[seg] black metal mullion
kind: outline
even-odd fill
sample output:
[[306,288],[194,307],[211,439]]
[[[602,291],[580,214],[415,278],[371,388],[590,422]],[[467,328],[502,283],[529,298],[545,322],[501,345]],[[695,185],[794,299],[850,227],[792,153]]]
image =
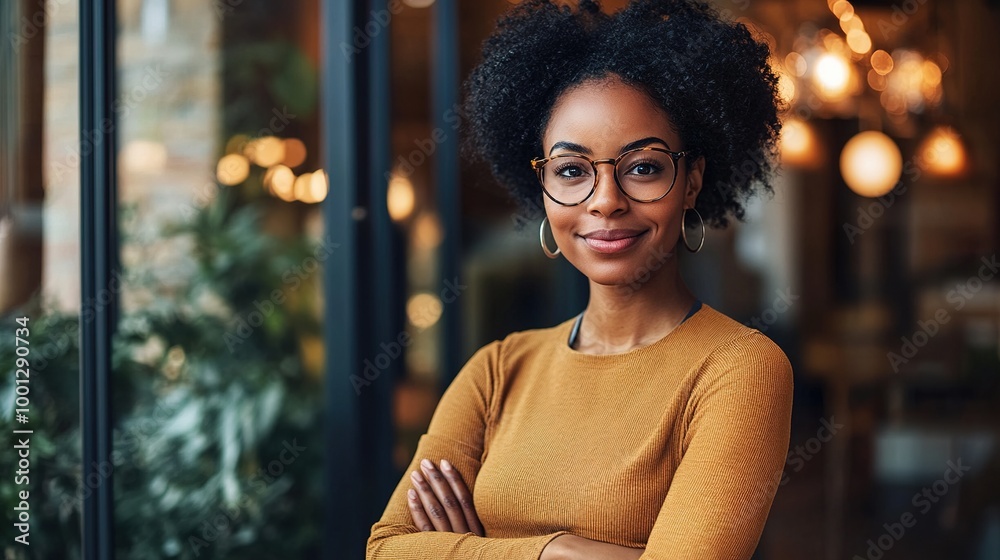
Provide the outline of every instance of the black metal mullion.
[[[387,188],[391,170],[391,138],[390,29],[384,29],[372,38],[368,51],[368,67],[369,181],[369,213],[372,232],[371,295],[373,323],[372,328],[373,338],[369,348],[372,356],[381,350],[379,343],[396,344],[404,327],[399,311],[402,307],[401,297],[396,285],[401,273],[397,257],[400,251],[399,236],[388,214],[387,201]],[[381,515],[384,505],[398,482],[399,474],[393,466],[392,454],[394,439],[394,427],[392,409],[394,383],[402,371],[400,354],[398,359],[393,359],[370,389],[371,400],[365,403],[365,425],[370,427],[365,439],[369,442],[373,473],[373,494],[368,501],[373,521]],[[389,0],[370,0],[368,13],[389,13]]]
[[[454,118],[454,109],[459,101],[458,8],[456,0],[436,0],[433,10],[433,76],[432,89],[433,125],[445,132],[445,140],[435,150],[435,175],[436,203],[445,234],[439,249],[440,278],[446,287],[457,281],[460,285],[461,235],[459,176],[459,154],[458,131],[450,130],[449,117]],[[460,321],[460,294],[451,293],[455,300],[444,304],[440,320],[442,336],[441,348],[442,388],[447,387],[457,374],[464,360]]]
[[322,133],[325,167],[329,172],[330,191],[323,205],[324,222],[330,238],[339,245],[325,262],[323,272],[326,421],[325,430],[326,455],[324,465],[326,489],[325,558],[363,558],[368,528],[365,515],[360,515],[363,473],[360,457],[359,435],[361,431],[360,401],[350,377],[360,372],[361,323],[359,310],[358,253],[357,247],[360,240],[354,211],[359,198],[361,173],[356,142],[358,128],[357,95],[360,87],[355,66],[363,60],[354,38],[355,19],[365,9],[363,0],[321,0],[321,15],[323,46],[321,101],[322,105]]
[[116,66],[115,47],[116,33],[114,0],[80,2],[80,68],[81,270],[80,376],[82,450],[82,480],[97,480],[96,487],[84,495],[82,517],[82,555],[86,560],[109,560],[114,557],[113,469],[100,468],[111,464],[112,441],[111,348],[117,292],[112,286],[113,268],[116,264],[116,175],[115,171],[116,123],[112,104],[116,93],[115,76]]

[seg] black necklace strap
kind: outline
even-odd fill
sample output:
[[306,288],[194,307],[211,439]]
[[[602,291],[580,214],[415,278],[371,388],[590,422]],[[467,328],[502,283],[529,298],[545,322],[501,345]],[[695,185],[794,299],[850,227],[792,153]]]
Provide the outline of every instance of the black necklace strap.
[[[570,348],[574,348],[578,336],[584,312],[581,312],[577,317],[569,335],[568,344]],[[703,303],[699,299],[695,299],[694,303],[686,315],[678,325],[682,323],[699,311]]]

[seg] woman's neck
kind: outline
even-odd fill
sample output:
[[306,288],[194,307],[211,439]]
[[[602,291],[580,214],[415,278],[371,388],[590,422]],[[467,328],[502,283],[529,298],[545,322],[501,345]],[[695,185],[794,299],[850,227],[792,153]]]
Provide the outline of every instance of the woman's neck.
[[673,266],[662,269],[644,283],[635,283],[622,286],[606,286],[590,282],[590,298],[584,314],[577,339],[576,350],[584,353],[595,354],[608,354],[621,353],[650,344],[662,338],[683,321],[696,299],[684,283],[677,268]]

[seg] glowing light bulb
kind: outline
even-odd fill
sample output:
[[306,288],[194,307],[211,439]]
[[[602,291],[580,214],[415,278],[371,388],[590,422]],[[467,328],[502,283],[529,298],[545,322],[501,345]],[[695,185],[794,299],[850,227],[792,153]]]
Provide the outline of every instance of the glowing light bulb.
[[918,150],[922,163],[930,174],[947,177],[960,175],[965,169],[967,160],[966,151],[959,135],[953,128],[946,126],[939,126],[934,129],[922,143]]
[[843,98],[847,93],[850,85],[851,71],[849,63],[844,57],[830,53],[825,53],[819,57],[814,74],[814,80],[822,96],[829,100],[837,100]]
[[865,131],[854,136],[846,144],[840,156],[840,167],[842,175],[849,188],[857,194],[867,197],[880,197],[893,189],[900,177],[902,170],[902,157],[899,149],[893,140],[883,133],[876,131]]

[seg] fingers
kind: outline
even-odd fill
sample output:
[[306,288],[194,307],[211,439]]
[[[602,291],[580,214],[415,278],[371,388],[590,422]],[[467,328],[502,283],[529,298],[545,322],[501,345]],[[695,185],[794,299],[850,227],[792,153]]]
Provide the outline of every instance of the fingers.
[[423,510],[426,514],[432,526],[430,530],[443,531],[451,531],[451,525],[449,519],[431,486],[419,471],[413,471],[411,474],[411,480],[413,483],[420,503]]
[[441,469],[460,505],[469,530],[479,536],[485,536],[485,532],[479,519],[475,509],[472,495],[458,471],[446,460],[442,459],[441,464]]
[[451,485],[440,470],[429,459],[422,459],[421,468],[425,479],[429,482],[435,496],[442,507],[451,531],[459,533],[469,532],[468,524],[462,507]]
[[435,530],[433,525],[424,509],[416,491],[410,488],[407,493],[409,510],[415,526],[422,531],[431,531]]

